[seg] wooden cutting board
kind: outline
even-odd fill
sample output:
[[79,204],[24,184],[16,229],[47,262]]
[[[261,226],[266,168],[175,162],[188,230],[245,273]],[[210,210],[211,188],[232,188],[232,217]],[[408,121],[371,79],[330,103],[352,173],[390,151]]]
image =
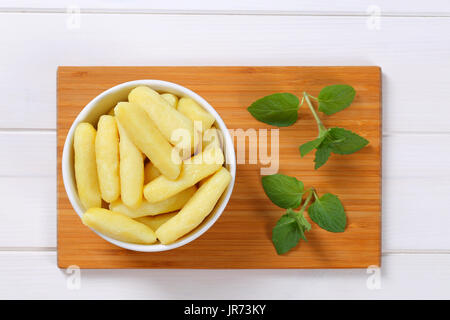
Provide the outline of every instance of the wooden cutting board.
[[[365,268],[371,265],[380,265],[381,233],[381,71],[379,67],[58,67],[57,153],[58,162],[58,266],[62,268],[77,264],[80,268],[325,268]],[[317,137],[316,123],[305,104],[300,110],[298,122],[291,127],[279,128],[279,172],[296,177],[304,182],[305,187],[315,186],[320,195],[329,192],[339,196],[348,215],[348,224],[345,232],[336,234],[324,231],[312,223],[312,229],[307,235],[309,242],[303,241],[293,250],[282,256],[277,255],[271,241],[271,229],[284,211],[270,202],[263,191],[260,180],[260,168],[268,166],[260,163],[250,164],[248,153],[244,164],[238,164],[235,188],[228,206],[217,222],[203,235],[191,243],[175,250],[157,253],[146,253],[129,251],[115,246],[105,241],[83,225],[68,200],[62,181],[61,158],[64,141],[72,122],[84,106],[99,93],[120,83],[140,79],[158,79],[178,83],[194,91],[206,99],[222,117],[229,129],[255,129],[258,135],[264,129],[277,129],[256,120],[245,110],[253,101],[266,95],[278,92],[290,92],[300,95],[304,90],[316,97],[321,88],[327,85],[343,83],[351,85],[356,89],[356,96],[352,105],[347,109],[331,116],[320,114],[326,127],[340,126],[356,132],[368,139],[370,143],[367,147],[352,155],[332,155],[329,161],[317,171],[313,169],[313,153],[300,159],[298,145]]]

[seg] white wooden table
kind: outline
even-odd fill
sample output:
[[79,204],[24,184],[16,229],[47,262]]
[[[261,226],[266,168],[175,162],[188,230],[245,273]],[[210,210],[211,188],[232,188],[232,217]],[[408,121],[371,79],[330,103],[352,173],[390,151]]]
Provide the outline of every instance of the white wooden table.
[[[0,222],[0,298],[122,298],[175,299],[208,298],[212,299],[415,298],[450,298],[450,2],[446,0],[382,0],[300,1],[296,0],[182,1],[112,1],[2,0],[0,4],[0,113],[0,191],[1,197]],[[56,267],[56,70],[58,65],[378,65],[383,68],[383,254],[379,288],[368,285],[378,274],[360,270],[81,270],[81,287],[75,291],[67,284],[71,276]]]

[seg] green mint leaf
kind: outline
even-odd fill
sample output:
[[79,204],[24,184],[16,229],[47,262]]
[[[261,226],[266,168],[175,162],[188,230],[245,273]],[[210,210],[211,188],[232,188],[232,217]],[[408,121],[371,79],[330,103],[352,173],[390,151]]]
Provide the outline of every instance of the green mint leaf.
[[344,109],[348,107],[352,102],[354,98],[356,93],[353,87],[346,85],[333,85],[325,87],[321,90],[318,96],[319,106],[318,110],[328,115],[331,115]]
[[331,148],[330,148],[328,143],[326,142],[322,142],[322,143],[317,149],[315,154],[315,158],[314,160],[315,164],[315,168],[316,170],[326,163],[331,154]]
[[282,208],[288,209],[289,208],[297,208],[301,203],[304,191],[304,187],[303,183],[295,178],[280,174],[275,174],[262,177],[262,183],[264,190],[266,194],[273,203]]
[[346,225],[346,215],[343,206],[338,197],[332,194],[328,193],[323,195],[320,199],[316,199],[316,200],[308,209],[308,213],[311,219],[316,223],[322,228],[328,231],[333,232],[344,232]]
[[304,232],[299,226],[295,218],[291,213],[287,213],[282,216],[274,227],[272,231],[272,241],[278,254],[280,255],[287,252],[296,246],[302,237],[304,237]]
[[285,215],[280,218],[276,225],[273,229],[272,236],[272,240],[278,254],[282,254],[287,252],[297,245],[301,239],[307,241],[305,234],[305,232],[310,230],[311,226],[302,213],[296,212],[292,209],[288,209]]
[[328,130],[328,136],[333,142],[329,144],[333,153],[342,154],[351,154],[361,149],[367,145],[369,141],[355,133],[351,131],[341,128],[335,127]]
[[296,122],[298,117],[299,101],[298,97],[289,93],[276,93],[257,100],[249,107],[247,109],[257,120],[272,125],[280,127],[290,126]]
[[301,156],[302,157],[309,153],[310,152],[314,149],[316,149],[322,142],[325,138],[326,135],[322,135],[322,137],[316,138],[317,139],[305,143],[299,147],[300,152]]

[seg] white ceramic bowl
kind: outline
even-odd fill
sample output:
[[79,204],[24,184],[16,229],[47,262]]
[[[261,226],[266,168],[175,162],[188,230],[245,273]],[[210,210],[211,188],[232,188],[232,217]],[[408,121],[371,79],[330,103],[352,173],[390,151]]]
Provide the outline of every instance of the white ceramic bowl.
[[211,114],[216,118],[216,125],[221,131],[223,135],[223,143],[227,169],[230,171],[232,179],[229,185],[211,213],[199,226],[187,235],[168,245],[159,244],[145,245],[128,243],[113,239],[93,230],[93,231],[106,240],[120,247],[131,250],[146,252],[156,252],[170,250],[184,245],[196,239],[210,228],[220,216],[224,210],[230,198],[234,185],[236,170],[236,161],[232,138],[225,124],[219,115],[209,103],[199,95],[188,89],[180,85],[169,82],[157,80],[137,80],[120,84],[105,91],[96,97],[85,106],[74,121],[69,131],[65,141],[62,157],[62,170],[64,185],[69,199],[74,209],[81,219],[84,212],[84,208],[80,201],[77,191],[74,173],[73,156],[73,137],[76,126],[81,122],[88,122],[92,124],[96,127],[98,120],[101,115],[105,114],[120,101],[126,101],[130,91],[136,87],[142,85],[146,85],[159,92],[167,92],[172,93],[180,97],[186,96],[192,98]]

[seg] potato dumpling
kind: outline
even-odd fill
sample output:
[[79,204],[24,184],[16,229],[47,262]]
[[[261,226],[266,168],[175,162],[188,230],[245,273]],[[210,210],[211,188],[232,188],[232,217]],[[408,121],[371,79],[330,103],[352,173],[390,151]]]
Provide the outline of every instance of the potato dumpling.
[[178,147],[182,154],[191,154],[195,149],[194,142],[194,125],[192,121],[174,108],[170,107],[169,103],[163,98],[156,91],[144,86],[140,86],[131,91],[128,97],[130,102],[138,105],[145,111],[162,134],[171,144]]
[[196,185],[182,191],[166,199],[158,202],[152,203],[146,202],[148,201],[143,201],[139,207],[135,208],[131,208],[125,205],[122,201],[118,200],[110,204],[110,210],[118,212],[126,215],[132,218],[135,218],[150,215],[157,215],[181,209],[187,202],[197,190]]
[[144,110],[136,104],[124,102],[121,102],[116,105],[115,111],[116,117],[124,128],[128,136],[131,140],[151,161],[165,177],[172,180],[176,179],[180,173],[181,167],[181,160],[176,152],[173,152],[173,148],[170,144],[164,137]]
[[151,203],[162,201],[194,185],[204,178],[212,174],[222,167],[224,160],[223,152],[217,148],[205,150],[203,153],[201,153],[184,162],[183,165],[180,176],[175,180],[170,180],[163,176],[159,176],[147,184],[144,188],[144,197]]
[[99,184],[102,197],[106,202],[112,202],[119,198],[120,194],[119,162],[119,135],[115,117],[107,115],[104,115],[99,118],[97,133],[95,143],[96,159]]
[[162,225],[156,230],[156,235],[162,244],[169,244],[175,241],[195,228],[205,219],[214,208],[216,204],[231,180],[231,176],[227,169],[223,168],[218,171],[202,185],[194,195],[188,202],[179,212],[179,213]]
[[151,244],[156,242],[156,237],[154,232],[149,227],[122,214],[101,208],[89,208],[84,214],[81,221],[86,225],[99,232],[114,239],[125,242],[141,244]]
[[144,160],[141,152],[128,137],[124,129],[118,121],[118,126],[120,138],[119,146],[120,154],[120,174],[121,196],[122,201],[128,206],[134,208],[138,207],[142,202],[144,179]]
[[178,110],[193,121],[197,121],[201,122],[202,127],[201,131],[203,132],[210,128],[213,124],[215,122],[215,118],[195,101],[192,98],[184,97],[179,100],[178,105]]
[[149,162],[145,164],[144,171],[144,183],[146,184],[153,180],[162,174],[160,172],[149,160]]
[[135,218],[135,220],[146,225],[152,229],[153,230],[157,230],[160,226],[173,217],[177,214],[178,214],[178,211],[174,211],[176,212],[172,212],[159,215],[155,216],[145,216],[137,218]]
[[74,166],[75,176],[79,198],[85,208],[88,209],[92,207],[100,207],[102,201],[98,182],[97,167],[95,156],[95,147],[96,131],[90,123],[86,123],[82,122],[76,127],[74,135]]
[[161,94],[161,97],[165,99],[169,104],[169,105],[175,109],[177,109],[178,99],[179,98],[175,95],[170,93],[165,93]]

